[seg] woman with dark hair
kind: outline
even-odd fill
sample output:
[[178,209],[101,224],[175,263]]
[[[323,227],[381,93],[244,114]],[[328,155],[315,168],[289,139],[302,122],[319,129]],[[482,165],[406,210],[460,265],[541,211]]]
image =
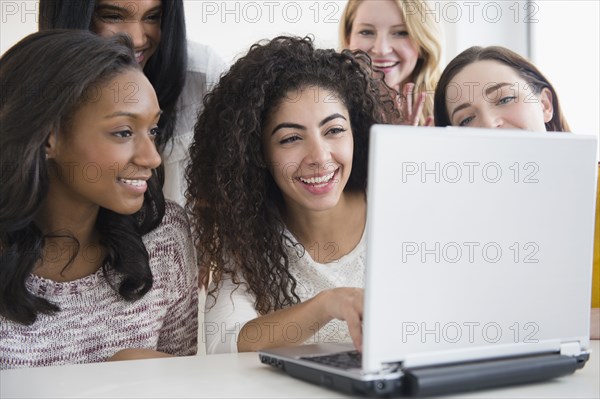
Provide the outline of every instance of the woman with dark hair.
[[167,198],[184,205],[185,181],[184,175],[193,134],[193,124],[202,105],[202,98],[219,77],[226,66],[217,54],[210,47],[186,40],[186,30],[183,0],[39,0],[39,29],[73,29],[88,30],[103,36],[111,36],[117,33],[125,33],[132,39],[137,59],[155,90],[163,113],[160,122],[161,136],[157,142],[163,158],[164,176],[163,192]]
[[189,185],[188,206],[194,217],[193,226],[200,235],[196,241],[202,264],[210,267],[213,279],[209,288],[204,330],[208,353],[246,351],[305,342],[311,338],[321,341],[352,341],[360,348],[364,273],[368,136],[371,125],[382,122],[382,116],[394,109],[392,97],[380,98],[378,81],[371,77],[370,60],[366,54],[315,49],[310,39],[279,37],[267,43],[253,45],[248,54],[236,62],[204,101],[204,109],[196,125],[187,176]]
[[[462,52],[449,63],[443,72],[435,93],[435,125],[440,126],[468,126],[562,132],[569,132],[570,128],[561,110],[557,93],[549,81],[531,62],[508,48],[495,47],[472,47]],[[597,222],[595,233],[592,298],[591,325],[590,335],[592,339],[600,339],[600,230]],[[597,215],[600,215],[600,200],[597,200]]]
[[153,88],[140,69],[128,38],[120,35],[110,40],[89,33],[69,30],[49,30],[30,35],[8,50],[0,59],[0,158],[3,164],[0,179],[0,369],[91,362],[113,359],[195,354],[197,334],[197,271],[189,227],[183,210],[176,204],[164,200],[156,170],[161,161],[156,148],[160,110]]
[[545,76],[528,60],[507,48],[496,46],[483,48],[474,46],[464,51],[453,59],[445,68],[437,85],[434,97],[434,113],[436,126],[458,126],[497,127],[544,131],[570,131],[569,127],[562,113],[556,91]]

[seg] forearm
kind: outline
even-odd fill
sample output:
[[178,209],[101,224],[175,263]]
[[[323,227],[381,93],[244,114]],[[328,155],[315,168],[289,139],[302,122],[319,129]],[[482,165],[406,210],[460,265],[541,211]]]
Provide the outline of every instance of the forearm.
[[173,355],[149,349],[138,348],[132,349],[127,349],[121,350],[106,360],[109,361],[134,360],[157,358],[173,357]]
[[309,300],[291,307],[258,317],[246,323],[240,331],[237,341],[238,352],[256,351],[272,347],[287,346],[303,343],[314,335],[319,329],[332,320],[332,316],[327,313],[325,304],[328,299],[329,291],[324,291]]

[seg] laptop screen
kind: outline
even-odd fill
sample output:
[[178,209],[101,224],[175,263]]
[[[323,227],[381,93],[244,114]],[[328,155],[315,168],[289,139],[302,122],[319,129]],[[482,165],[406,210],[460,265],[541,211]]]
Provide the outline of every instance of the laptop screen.
[[596,136],[565,133],[538,133],[496,129],[419,128],[376,124],[371,131],[368,194],[367,255],[363,366],[367,370],[377,370],[382,363],[403,361],[410,366],[558,350],[562,342],[579,341],[584,348],[588,346],[597,162]]

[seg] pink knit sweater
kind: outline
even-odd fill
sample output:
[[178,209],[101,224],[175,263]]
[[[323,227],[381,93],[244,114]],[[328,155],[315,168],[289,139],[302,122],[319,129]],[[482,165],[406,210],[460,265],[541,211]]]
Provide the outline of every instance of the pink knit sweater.
[[154,280],[152,289],[138,301],[126,301],[110,287],[101,270],[82,279],[61,283],[30,275],[26,282],[27,289],[59,306],[60,311],[52,315],[39,314],[35,323],[27,326],[9,321],[0,316],[0,369],[43,366],[104,361],[121,349],[132,348],[148,348],[176,355],[191,355],[196,353],[197,347],[198,309],[198,271],[188,221],[181,207],[171,202],[167,202],[165,216],[160,226],[142,238],[148,251]]

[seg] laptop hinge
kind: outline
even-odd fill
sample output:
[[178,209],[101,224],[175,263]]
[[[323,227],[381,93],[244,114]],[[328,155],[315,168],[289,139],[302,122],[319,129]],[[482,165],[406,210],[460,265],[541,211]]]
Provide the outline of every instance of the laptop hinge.
[[571,341],[573,342],[569,342],[561,343],[560,349],[560,353],[561,355],[570,356],[577,356],[581,354],[582,353],[581,346],[579,341]]

